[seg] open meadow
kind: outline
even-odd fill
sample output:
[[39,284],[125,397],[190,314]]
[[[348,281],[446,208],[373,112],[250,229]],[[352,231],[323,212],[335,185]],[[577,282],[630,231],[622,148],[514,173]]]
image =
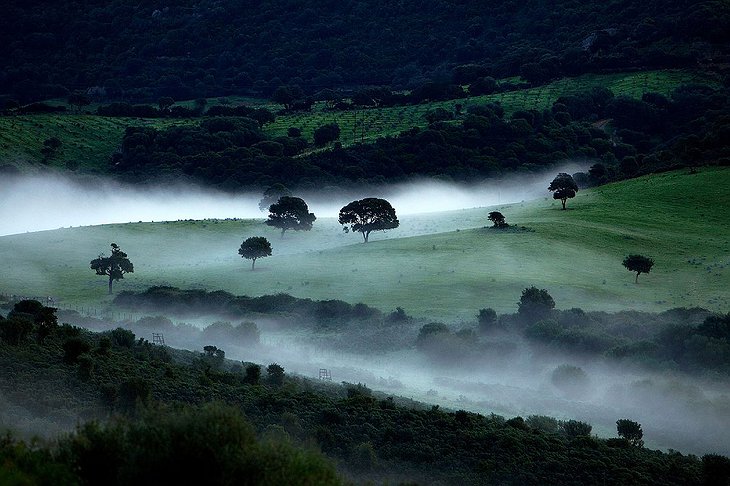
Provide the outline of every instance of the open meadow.
[[[115,242],[128,254],[136,270],[114,285],[114,291],[141,290],[154,285],[225,290],[240,295],[286,293],[299,297],[363,302],[389,312],[400,306],[410,315],[451,321],[473,320],[480,308],[492,307],[499,312],[515,312],[521,290],[532,285],[549,290],[559,307],[610,311],[624,309],[660,311],[675,307],[698,306],[723,313],[728,307],[730,282],[730,227],[726,224],[730,198],[730,169],[705,169],[695,173],[685,170],[652,175],[579,192],[563,212],[548,193],[541,199],[510,205],[402,217],[399,229],[375,233],[366,245],[359,234],[345,234],[333,218],[318,218],[311,232],[287,232],[284,238],[260,220],[227,220],[147,222],[61,229],[0,237],[0,293],[55,298],[58,306],[107,309],[106,280],[90,271],[88,262]],[[236,252],[243,239],[258,234],[271,240],[273,256],[257,260],[255,272]],[[620,262],[628,253],[646,254],[657,262],[651,272],[640,276],[638,285]],[[499,209],[513,227],[504,231],[488,228],[487,212]]]

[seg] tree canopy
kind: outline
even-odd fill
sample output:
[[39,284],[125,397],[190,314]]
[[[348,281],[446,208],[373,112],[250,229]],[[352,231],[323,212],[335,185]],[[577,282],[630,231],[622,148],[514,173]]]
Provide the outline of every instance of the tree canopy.
[[376,198],[366,198],[351,202],[342,208],[339,213],[339,223],[343,225],[345,230],[362,233],[365,243],[367,243],[371,232],[397,228],[399,225],[395,210],[387,200]]
[[643,432],[640,424],[628,419],[620,419],[616,421],[617,428],[617,432],[619,436],[627,440],[632,445],[638,447],[643,447]]
[[290,196],[281,196],[278,201],[270,206],[268,220],[264,223],[270,226],[281,229],[281,236],[284,236],[286,230],[291,229],[297,231],[307,231],[311,230],[313,223],[316,219],[314,213],[309,212],[306,202],[301,198]]
[[261,211],[268,211],[271,205],[278,201],[282,196],[291,196],[291,191],[284,185],[280,183],[276,183],[271,185],[264,191],[263,196],[258,205]]
[[509,226],[506,222],[504,216],[501,212],[497,211],[493,211],[489,213],[488,218],[493,224],[493,227],[498,228],[505,228]]
[[238,251],[238,252],[243,258],[252,260],[251,270],[254,270],[255,266],[255,261],[259,258],[271,256],[272,252],[271,246],[268,240],[264,237],[251,237],[243,241]]
[[538,289],[535,285],[523,290],[518,306],[518,314],[521,316],[533,321],[547,317],[555,306],[555,302],[546,289]]
[[120,249],[116,243],[111,243],[111,256],[105,257],[101,254],[90,262],[90,268],[95,271],[97,275],[105,275],[109,277],[108,284],[108,293],[112,295],[112,287],[113,281],[123,279],[125,274],[134,272],[133,263],[128,259],[128,255]]
[[566,210],[566,199],[575,197],[578,190],[578,186],[572,176],[566,173],[559,173],[550,184],[548,188],[549,191],[553,192],[553,198],[561,201],[563,210]]
[[653,259],[642,255],[635,254],[631,254],[624,258],[622,265],[628,269],[629,271],[636,272],[636,276],[635,283],[638,283],[638,278],[641,273],[649,273],[653,267],[654,263]]

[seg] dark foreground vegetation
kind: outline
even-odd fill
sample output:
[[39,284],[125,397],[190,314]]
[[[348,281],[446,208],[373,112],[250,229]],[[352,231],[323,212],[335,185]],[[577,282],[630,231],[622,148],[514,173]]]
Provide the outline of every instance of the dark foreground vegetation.
[[[250,363],[233,363],[209,346],[200,354],[154,345],[122,328],[96,333],[65,324],[57,325],[54,310],[33,301],[20,301],[0,323],[1,390],[7,402],[26,406],[32,415],[62,414],[103,419],[80,426],[76,432],[53,443],[26,443],[7,435],[0,443],[0,478],[5,482],[47,484],[174,484],[195,480],[212,484],[339,484],[344,477],[357,480],[427,482],[438,480],[451,484],[682,484],[725,484],[730,474],[730,460],[713,454],[699,458],[674,451],[663,453],[642,448],[639,424],[626,420],[618,422],[621,438],[604,440],[591,436],[591,425],[575,421],[558,422],[548,417],[512,418],[446,411],[376,394],[362,385],[335,385],[288,376],[276,363],[267,367],[265,377],[260,366]],[[72,397],[61,406],[58,402],[60,395]],[[319,448],[330,460],[311,448]]]

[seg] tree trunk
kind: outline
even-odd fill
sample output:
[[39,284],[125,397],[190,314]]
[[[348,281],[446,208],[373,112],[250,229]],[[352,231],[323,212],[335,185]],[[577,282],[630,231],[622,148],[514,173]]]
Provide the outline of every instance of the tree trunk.
[[369,242],[368,241],[369,236],[370,232],[368,230],[367,232],[363,232],[364,242],[365,243]]
[[635,283],[638,284],[638,280],[639,274],[642,272],[637,272],[636,276]]
[[281,239],[283,239],[284,238],[284,234],[286,230],[286,228],[283,228],[281,232]]
[[566,208],[566,203],[567,199],[563,198],[562,200],[561,198],[562,206],[562,210],[565,210]]
[[108,287],[108,294],[111,295],[112,293],[112,288],[113,280],[110,274],[109,278]]
[[252,266],[251,270],[253,271],[254,269],[256,258],[253,258],[252,261]]

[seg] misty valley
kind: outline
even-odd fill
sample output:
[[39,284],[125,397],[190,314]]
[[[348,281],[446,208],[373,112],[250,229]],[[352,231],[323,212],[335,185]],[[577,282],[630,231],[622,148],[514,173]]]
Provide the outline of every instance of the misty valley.
[[730,29],[728,0],[464,2],[453,0],[240,1],[194,0],[131,3],[119,0],[59,2],[5,2],[0,20],[0,364],[0,486],[255,485],[263,486],[392,485],[673,485],[730,486]]
[[[2,423],[26,437],[52,438],[73,432],[78,422],[142,412],[154,403],[233,402],[268,438],[278,426],[289,444],[315,437],[323,453],[341,460],[339,468],[353,478],[464,478],[476,457],[451,457],[438,447],[457,447],[449,439],[431,452],[441,461],[437,472],[424,475],[411,467],[420,461],[401,449],[382,454],[400,442],[381,430],[345,432],[343,419],[326,418],[332,407],[393,407],[449,417],[481,417],[490,428],[513,430],[569,441],[592,437],[619,451],[637,451],[625,434],[616,439],[617,420],[639,425],[641,447],[721,458],[728,454],[727,425],[730,415],[728,316],[720,311],[727,302],[727,232],[716,234],[717,247],[704,234],[673,233],[674,227],[690,228],[691,221],[679,219],[666,189],[730,176],[726,170],[705,170],[699,173],[675,172],[579,192],[570,201],[574,214],[543,196],[551,175],[533,177],[521,187],[517,178],[499,188],[500,206],[439,212],[408,211],[406,201],[418,199],[418,193],[448,194],[468,205],[494,201],[495,187],[457,188],[427,184],[391,189],[391,197],[405,208],[395,228],[374,232],[370,242],[342,230],[323,198],[308,194],[313,210],[323,213],[298,231],[294,222],[285,233],[270,219],[185,220],[75,227],[0,237],[4,285]],[[106,200],[95,186],[44,179],[19,179],[14,187],[54,187],[59,199]],[[269,395],[324,394],[317,412],[279,406],[278,412],[249,409],[258,400],[275,400]],[[657,263],[639,271],[620,259],[639,240],[652,241]],[[269,246],[256,267],[248,266],[237,242],[259,233]],[[508,462],[493,475],[531,482],[545,473]],[[155,200],[138,199],[138,210],[158,211],[174,204],[158,202],[186,196],[162,187]],[[636,212],[628,222],[599,226],[597,215],[608,218],[617,206],[636,205]],[[237,198],[199,192],[211,212],[226,211]],[[35,366],[19,366],[28,352],[57,369],[45,377]],[[118,267],[119,274],[94,270],[116,256],[134,265]],[[721,220],[724,206],[706,211],[705,221]],[[117,359],[133,359],[138,369],[115,369]],[[28,299],[11,293],[17,287],[45,298]],[[260,396],[253,401],[240,392],[252,386]],[[88,210],[83,207],[65,217],[88,218]],[[241,196],[242,205],[254,206],[254,196]],[[702,292],[676,286],[685,279]],[[580,482],[593,482],[594,476],[583,471]],[[141,211],[131,219],[151,220]],[[676,456],[690,464],[695,456]],[[419,445],[426,438],[408,435]]]

